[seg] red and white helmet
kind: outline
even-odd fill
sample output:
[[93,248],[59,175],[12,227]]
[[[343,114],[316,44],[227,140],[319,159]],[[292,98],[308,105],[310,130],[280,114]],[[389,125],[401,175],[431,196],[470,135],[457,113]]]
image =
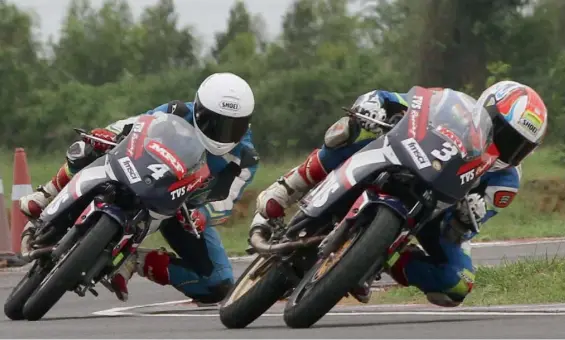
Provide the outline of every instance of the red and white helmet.
[[548,120],[546,107],[541,97],[532,88],[514,81],[501,81],[486,89],[479,98],[477,104],[483,106],[492,118],[494,131],[493,140],[500,154],[499,161],[516,167],[541,144],[547,131]]

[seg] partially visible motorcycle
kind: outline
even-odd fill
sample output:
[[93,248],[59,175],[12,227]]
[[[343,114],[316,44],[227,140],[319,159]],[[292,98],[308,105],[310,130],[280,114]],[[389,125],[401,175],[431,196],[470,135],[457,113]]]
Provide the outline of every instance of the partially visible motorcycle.
[[[111,291],[110,279],[128,257],[132,254],[147,235],[157,230],[161,220],[172,217],[180,208],[188,218],[188,208],[200,206],[207,196],[207,180],[210,174],[203,145],[198,141],[194,127],[178,116],[159,112],[153,115],[142,115],[135,123],[126,127],[119,143],[112,143],[88,134],[82,130],[76,129],[81,135],[111,145],[112,149],[76,174],[73,178],[46,208],[39,218],[35,221],[30,243],[31,251],[22,255],[34,264],[11,293],[4,305],[5,314],[12,320],[39,320],[52,308],[67,291],[73,291],[81,297],[88,291],[97,296],[95,285],[100,282]],[[199,236],[198,231],[193,224],[193,232]]]
[[[451,90],[432,90],[414,86],[407,94],[408,112],[394,125],[368,118],[354,112],[348,113],[360,119],[367,119],[389,129],[387,133],[364,147],[331,173],[301,200],[300,209],[287,224],[276,220],[271,234],[260,228],[251,235],[249,241],[252,251],[259,254],[238,280],[220,307],[220,319],[227,328],[243,328],[260,316],[279,300],[288,298],[284,311],[284,321],[291,328],[308,328],[321,318],[354,288],[380,279],[381,273],[397,261],[400,253],[426,223],[438,217],[459,201],[466,202],[466,195],[498,157],[498,151],[492,142],[492,122],[485,109],[474,109],[474,99],[462,93]],[[477,222],[473,219],[472,232],[479,232]]]

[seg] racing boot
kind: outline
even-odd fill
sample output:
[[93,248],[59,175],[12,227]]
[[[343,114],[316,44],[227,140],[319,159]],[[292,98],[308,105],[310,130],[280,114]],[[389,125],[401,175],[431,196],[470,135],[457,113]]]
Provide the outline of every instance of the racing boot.
[[137,272],[137,274],[161,285],[165,285],[169,284],[169,276],[168,267],[170,260],[170,256],[163,248],[159,249],[144,249],[138,248],[135,253],[130,255],[128,259],[123,263],[117,272],[113,277],[111,281],[111,285],[117,298],[122,301],[127,301],[129,296],[127,285],[133,274]]
[[[394,265],[386,271],[398,284],[406,287],[410,285],[405,274],[405,266],[411,261],[424,258],[426,254],[420,245],[409,244],[400,255],[400,257]],[[462,301],[457,301],[447,294],[439,292],[429,292],[425,294],[428,301],[433,304],[442,307],[454,307],[459,305]]]
[[58,171],[52,180],[43,185],[38,187],[37,191],[20,198],[20,209],[24,215],[31,219],[37,219],[46,207],[69,182],[72,177],[66,162]]
[[327,172],[324,168],[319,158],[320,149],[315,149],[307,158],[303,163],[293,169],[258,195],[256,209],[264,217],[268,219],[276,219],[285,216],[285,209],[295,203],[317,184],[326,178]]

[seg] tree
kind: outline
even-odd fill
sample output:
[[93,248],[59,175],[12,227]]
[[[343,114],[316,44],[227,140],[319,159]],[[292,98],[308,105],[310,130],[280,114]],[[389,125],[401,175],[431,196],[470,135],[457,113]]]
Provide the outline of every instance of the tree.
[[215,38],[215,45],[211,51],[212,56],[218,61],[220,61],[220,56],[223,50],[226,48],[230,41],[234,40],[239,34],[250,34],[254,36],[254,40],[256,43],[256,50],[264,46],[265,42],[260,30],[264,24],[260,16],[253,17],[247,10],[246,6],[241,0],[237,0],[233,7],[230,10],[226,32],[216,33]]
[[2,91],[0,91],[0,113],[0,134],[2,138],[2,142],[11,145],[18,135],[16,127],[22,118],[20,109],[26,105],[33,91],[37,88],[45,87],[49,84],[49,80],[45,78],[46,64],[38,56],[40,48],[32,33],[33,23],[31,16],[21,11],[15,6],[4,1],[0,0],[0,79],[2,79]]
[[279,69],[298,67],[305,67],[322,62],[332,63],[336,66],[344,61],[345,56],[355,52],[359,46],[358,32],[359,22],[356,18],[348,14],[347,8],[348,0],[296,0],[283,18],[283,30],[279,44],[271,47],[270,55],[270,66]]
[[91,7],[89,0],[72,0],[63,26],[60,41],[54,46],[55,60],[54,65],[72,80],[94,85],[99,85],[109,82],[114,82],[127,73],[138,74],[138,67],[136,61],[138,57],[135,52],[135,40],[132,36],[134,25],[133,17],[127,0],[106,0],[98,12]]
[[192,33],[192,29],[188,27],[177,30],[178,15],[175,11],[174,0],[160,0],[155,6],[146,8],[142,16],[141,21],[137,28],[140,52],[141,73],[145,74],[150,73],[155,73],[172,68],[181,68],[193,66],[198,62],[197,57],[195,52],[197,43]]

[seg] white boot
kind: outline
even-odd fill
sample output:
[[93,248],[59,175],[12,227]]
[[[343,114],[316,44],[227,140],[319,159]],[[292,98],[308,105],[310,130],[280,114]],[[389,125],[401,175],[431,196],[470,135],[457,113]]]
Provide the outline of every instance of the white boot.
[[24,215],[28,217],[33,219],[37,219],[41,214],[45,208],[56,196],[60,192],[51,181],[40,187],[39,186],[38,190],[28,195],[24,196],[20,198],[20,209]]
[[58,171],[51,181],[48,182],[44,185],[39,187],[36,192],[20,198],[20,209],[24,215],[32,219],[37,219],[45,208],[70,181],[72,177],[67,165],[65,163]]

